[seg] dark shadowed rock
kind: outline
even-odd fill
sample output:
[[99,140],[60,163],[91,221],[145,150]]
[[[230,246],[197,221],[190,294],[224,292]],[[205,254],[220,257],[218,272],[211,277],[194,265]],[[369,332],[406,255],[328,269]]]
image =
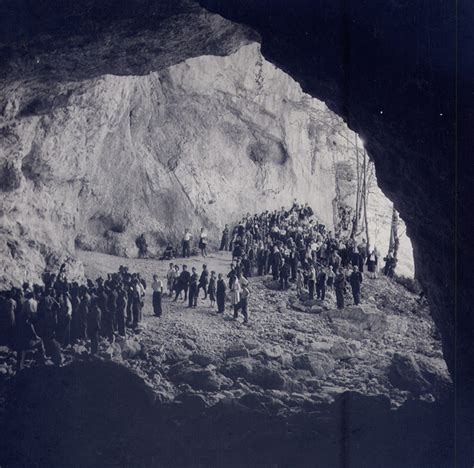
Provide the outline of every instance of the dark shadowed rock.
[[335,365],[334,359],[327,355],[326,354],[314,352],[315,353],[305,353],[293,356],[293,364],[296,369],[306,370],[310,371],[312,375],[317,376],[315,377],[323,378],[330,372],[334,369]]
[[201,365],[199,366],[205,367],[214,362],[214,357],[208,354],[196,353],[195,353],[191,355],[190,360],[196,364]]
[[225,352],[225,357],[228,359],[242,357],[248,357],[249,355],[247,348],[243,345],[235,345],[228,347]]
[[404,355],[399,353],[395,353],[392,360],[388,375],[390,381],[394,386],[404,390],[408,390],[415,394],[420,394],[428,392],[431,384],[424,378],[420,368],[413,355]]

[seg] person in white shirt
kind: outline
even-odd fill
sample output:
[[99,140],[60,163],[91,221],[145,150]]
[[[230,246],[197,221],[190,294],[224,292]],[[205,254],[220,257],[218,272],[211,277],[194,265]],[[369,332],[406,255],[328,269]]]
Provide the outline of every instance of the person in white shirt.
[[155,274],[153,277],[152,287],[153,293],[152,300],[153,308],[155,316],[160,317],[162,314],[162,303],[163,285],[161,280],[158,280],[158,276]]
[[193,237],[189,230],[186,227],[182,242],[182,256],[185,257],[190,257],[190,249],[191,241]]
[[205,229],[203,228],[201,228],[201,230],[199,242],[199,247],[201,251],[201,255],[204,257],[207,257],[207,251],[208,235]]

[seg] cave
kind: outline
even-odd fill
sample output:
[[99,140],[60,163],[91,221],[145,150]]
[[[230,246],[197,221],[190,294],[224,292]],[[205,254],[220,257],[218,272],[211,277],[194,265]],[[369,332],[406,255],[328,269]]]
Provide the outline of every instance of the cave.
[[[23,274],[38,278],[46,262],[40,250],[74,252],[76,246],[125,256],[135,249],[135,237],[144,231],[155,239],[177,238],[186,226],[219,232],[215,219],[238,215],[223,203],[234,199],[239,180],[250,173],[235,163],[232,153],[252,163],[252,190],[238,192],[242,206],[250,206],[263,195],[273,201],[260,207],[269,210],[308,192],[313,180],[301,178],[297,165],[302,146],[286,138],[284,115],[293,115],[313,97],[315,113],[330,113],[335,125],[361,138],[376,171],[378,185],[403,218],[413,249],[414,271],[428,298],[430,310],[442,340],[444,357],[453,382],[454,397],[433,407],[421,403],[403,408],[406,416],[390,414],[382,402],[346,394],[321,412],[334,414],[346,407],[362,434],[375,434],[364,426],[362,414],[370,414],[369,421],[394,420],[392,429],[380,435],[377,445],[388,448],[372,466],[472,466],[472,400],[474,381],[474,321],[469,309],[474,293],[469,281],[471,217],[469,190],[473,182],[472,165],[462,157],[470,146],[472,114],[472,61],[468,55],[473,8],[440,1],[425,3],[392,0],[377,4],[366,2],[232,0],[76,2],[0,0],[0,27],[2,159],[2,239],[6,253],[16,247],[2,273],[2,282],[17,281]],[[298,432],[294,439],[283,436],[286,421],[262,419],[239,408],[220,405],[208,410],[205,417],[181,420],[183,440],[191,440],[193,423],[202,431],[241,424],[258,424],[255,445],[239,456],[237,435],[232,434],[227,452],[208,451],[193,445],[198,463],[185,451],[175,466],[209,466],[228,455],[237,467],[258,460],[261,464],[304,465],[313,457],[325,457],[323,466],[368,466],[369,441],[328,440],[321,453],[303,433],[322,434],[329,426],[314,427],[312,419],[294,422]],[[173,456],[162,445],[156,453],[137,449],[126,462],[146,466],[173,465]],[[424,427],[414,431],[413,445],[422,447],[417,455],[409,451],[391,465],[386,462],[402,451],[404,430],[425,420],[431,431],[422,439]],[[306,133],[330,152],[342,151],[343,140],[326,135],[310,122]],[[177,409],[158,409],[148,400],[140,410],[146,427],[166,417]],[[289,453],[306,453],[297,459],[257,451],[257,441],[266,448],[282,443]],[[62,370],[40,378],[76,382],[82,370]],[[317,201],[317,209],[330,220],[333,207],[332,199]],[[205,191],[193,181],[217,166]],[[206,139],[221,150],[218,163],[207,155]],[[281,92],[281,73],[285,73],[285,92],[280,104],[268,98]],[[201,166],[191,177],[184,169],[199,157]],[[94,454],[88,451],[78,463],[94,467]],[[265,439],[265,424],[275,423],[275,431]],[[119,380],[115,369],[99,371]],[[146,432],[126,434],[132,441],[140,438]],[[438,454],[432,441],[445,441]],[[24,418],[10,406],[10,418]],[[338,171],[351,179],[346,167],[338,165]],[[108,454],[103,457],[110,465],[116,454]],[[132,213],[122,225],[125,207]],[[134,395],[115,395],[117,399],[129,400]],[[132,393],[145,394],[139,383]],[[40,457],[41,443],[31,453]],[[14,453],[5,461],[14,467]],[[58,460],[49,460],[50,466],[62,466]],[[314,171],[322,170],[305,160]],[[236,78],[230,85],[225,76]]]

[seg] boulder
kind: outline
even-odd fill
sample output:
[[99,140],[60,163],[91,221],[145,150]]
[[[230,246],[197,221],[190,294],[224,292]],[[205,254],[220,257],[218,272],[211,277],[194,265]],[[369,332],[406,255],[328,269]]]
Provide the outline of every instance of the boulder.
[[354,354],[353,350],[351,348],[346,342],[342,341],[337,341],[339,342],[334,343],[330,349],[330,352],[334,359],[339,360],[345,360],[351,358]]
[[234,360],[231,362],[226,364],[221,370],[224,375],[234,380],[241,378],[247,380],[250,375],[251,375],[253,367],[253,360],[249,359],[243,359],[239,360]]
[[193,390],[200,390],[214,392],[219,390],[223,387],[230,387],[234,383],[229,379],[217,374],[213,371],[209,369],[196,368],[186,367],[188,368],[183,368],[171,374],[168,374],[174,382],[188,384]]
[[282,372],[274,368],[264,365],[260,363],[255,363],[253,367],[250,375],[248,380],[252,383],[261,387],[265,389],[280,389],[284,388],[286,382]]
[[226,358],[228,359],[240,357],[249,357],[249,353],[247,349],[244,345],[232,345],[226,349],[225,354]]
[[205,367],[214,362],[214,360],[213,356],[207,354],[199,353],[195,353],[191,355],[190,360],[196,364],[201,365],[199,366]]
[[264,364],[254,359],[244,359],[237,361],[228,363],[220,370],[224,375],[234,380],[241,378],[251,384],[259,386],[265,389],[281,389],[285,387],[286,381],[281,371],[274,365]]
[[430,385],[430,393],[432,393],[435,398],[439,398],[446,397],[452,390],[452,382],[445,361],[441,358],[431,358],[417,355],[416,359],[423,377]]
[[140,357],[142,354],[142,349],[141,345],[138,341],[130,339],[125,339],[127,340],[122,340],[117,343],[121,349],[122,357],[125,359],[134,359]]
[[382,313],[376,308],[365,305],[363,306],[357,306],[347,307],[343,309],[332,309],[327,311],[322,315],[329,320],[329,325],[333,332],[343,338],[360,341],[370,336],[371,339],[382,337],[385,332],[389,329],[389,323],[386,315]]
[[172,365],[182,361],[187,360],[191,357],[191,352],[186,350],[169,350],[171,351],[166,351],[165,358],[165,362]]
[[306,370],[310,371],[312,375],[319,378],[323,378],[335,368],[335,362],[333,358],[327,355],[322,353],[315,352],[313,353],[304,353],[293,356],[293,364],[296,369]]
[[196,347],[196,343],[191,339],[187,338],[183,340],[183,346],[189,350],[193,351]]
[[268,345],[263,348],[262,353],[267,359],[272,360],[276,360],[282,357],[282,352],[283,352],[282,348],[278,345],[272,346]]
[[389,380],[392,385],[402,390],[407,390],[416,395],[427,393],[430,387],[430,383],[424,378],[421,370],[413,355],[397,353],[395,353],[392,360],[388,373]]

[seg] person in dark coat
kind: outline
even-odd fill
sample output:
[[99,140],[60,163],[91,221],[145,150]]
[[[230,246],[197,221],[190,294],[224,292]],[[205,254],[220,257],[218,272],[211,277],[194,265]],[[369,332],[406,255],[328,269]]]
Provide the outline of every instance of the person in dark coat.
[[116,319],[117,329],[120,336],[125,337],[126,333],[125,332],[125,325],[126,321],[128,296],[127,291],[122,283],[117,290],[117,302]]
[[91,299],[91,297],[88,292],[86,286],[81,286],[79,290],[80,301],[78,309],[78,327],[77,338],[81,340],[87,339],[87,320]]
[[210,307],[213,308],[216,300],[216,275],[215,271],[211,271],[211,274],[209,282],[208,291],[207,291],[209,295],[210,301]]
[[327,275],[324,268],[320,268],[317,274],[316,285],[316,291],[317,299],[319,299],[323,301],[325,300],[326,287]]
[[229,229],[227,223],[222,233],[222,237],[220,247],[220,251],[226,250],[225,251],[229,250]]
[[261,248],[260,248],[257,254],[258,276],[262,276],[267,274],[268,272],[268,262],[269,252],[266,246]]
[[345,304],[344,303],[344,295],[346,288],[346,281],[345,276],[342,270],[343,269],[339,269],[336,275],[334,280],[334,284],[336,295],[337,308],[339,309],[343,309]]
[[250,260],[247,255],[245,255],[242,257],[242,261],[241,263],[242,267],[242,271],[245,277],[248,278],[252,276],[252,265]]
[[98,353],[99,336],[102,320],[102,313],[100,308],[98,299],[94,298],[92,301],[88,316],[87,327],[88,335],[91,341],[91,354],[94,355]]
[[57,327],[56,332],[56,337],[61,346],[66,347],[70,344],[70,334],[71,326],[72,310],[72,306],[69,297],[68,293],[64,293],[60,295],[58,303],[59,303],[59,307],[57,319],[58,319]]
[[62,356],[60,343],[56,340],[56,333],[58,325],[58,316],[60,308],[60,304],[53,296],[54,290],[52,289],[46,289],[44,295],[41,300],[38,307],[38,312],[40,319],[41,336],[44,343],[46,355],[50,357],[55,365],[58,366],[62,363],[63,358]]
[[37,334],[33,321],[34,318],[27,313],[27,308],[23,308],[18,314],[16,318],[15,337],[14,347],[17,353],[17,366],[16,368],[17,372],[22,371],[24,365],[27,350],[36,350],[36,359],[38,363],[45,363],[45,351],[43,341]]
[[188,306],[190,308],[196,308],[197,306],[198,288],[198,276],[195,268],[193,267],[192,266],[192,271],[189,282],[189,286],[188,299],[189,297]]
[[278,280],[279,274],[280,269],[282,264],[282,256],[277,246],[274,246],[274,250],[272,254],[271,262],[272,266],[272,273],[274,281]]
[[15,328],[15,320],[16,304],[15,300],[11,296],[11,290],[6,295],[1,297],[0,320],[0,345],[5,346],[12,347]]
[[353,298],[354,300],[354,304],[357,305],[360,303],[360,291],[362,280],[362,273],[359,271],[357,266],[353,266],[353,271],[350,276],[349,281],[351,286]]
[[182,270],[178,278],[176,288],[175,296],[174,301],[178,301],[177,300],[179,296],[182,291],[184,292],[184,301],[186,301],[188,296],[188,293],[189,283],[191,275],[189,271],[187,271],[187,265],[183,265]]
[[280,281],[280,286],[282,290],[285,290],[289,288],[288,282],[290,275],[290,267],[287,262],[283,259],[282,258],[282,262],[279,273]]
[[232,290],[233,283],[234,283],[238,273],[235,265],[233,264],[231,264],[231,269],[229,273],[227,275],[228,280],[229,278],[228,285],[229,289]]
[[298,259],[298,255],[296,251],[296,247],[293,246],[291,249],[288,261],[291,271],[291,277],[290,281],[294,282],[296,281],[297,273]]
[[309,299],[312,300],[314,299],[314,295],[316,280],[316,273],[315,268],[311,265],[308,272],[307,279]]
[[217,282],[216,291],[216,297],[218,309],[218,313],[224,313],[225,309],[226,290],[227,290],[226,284],[221,273],[219,273]]
[[199,280],[197,292],[196,294],[199,295],[200,290],[203,289],[204,295],[203,299],[206,300],[207,298],[207,290],[209,282],[209,272],[207,268],[207,265],[203,264],[202,271]]

